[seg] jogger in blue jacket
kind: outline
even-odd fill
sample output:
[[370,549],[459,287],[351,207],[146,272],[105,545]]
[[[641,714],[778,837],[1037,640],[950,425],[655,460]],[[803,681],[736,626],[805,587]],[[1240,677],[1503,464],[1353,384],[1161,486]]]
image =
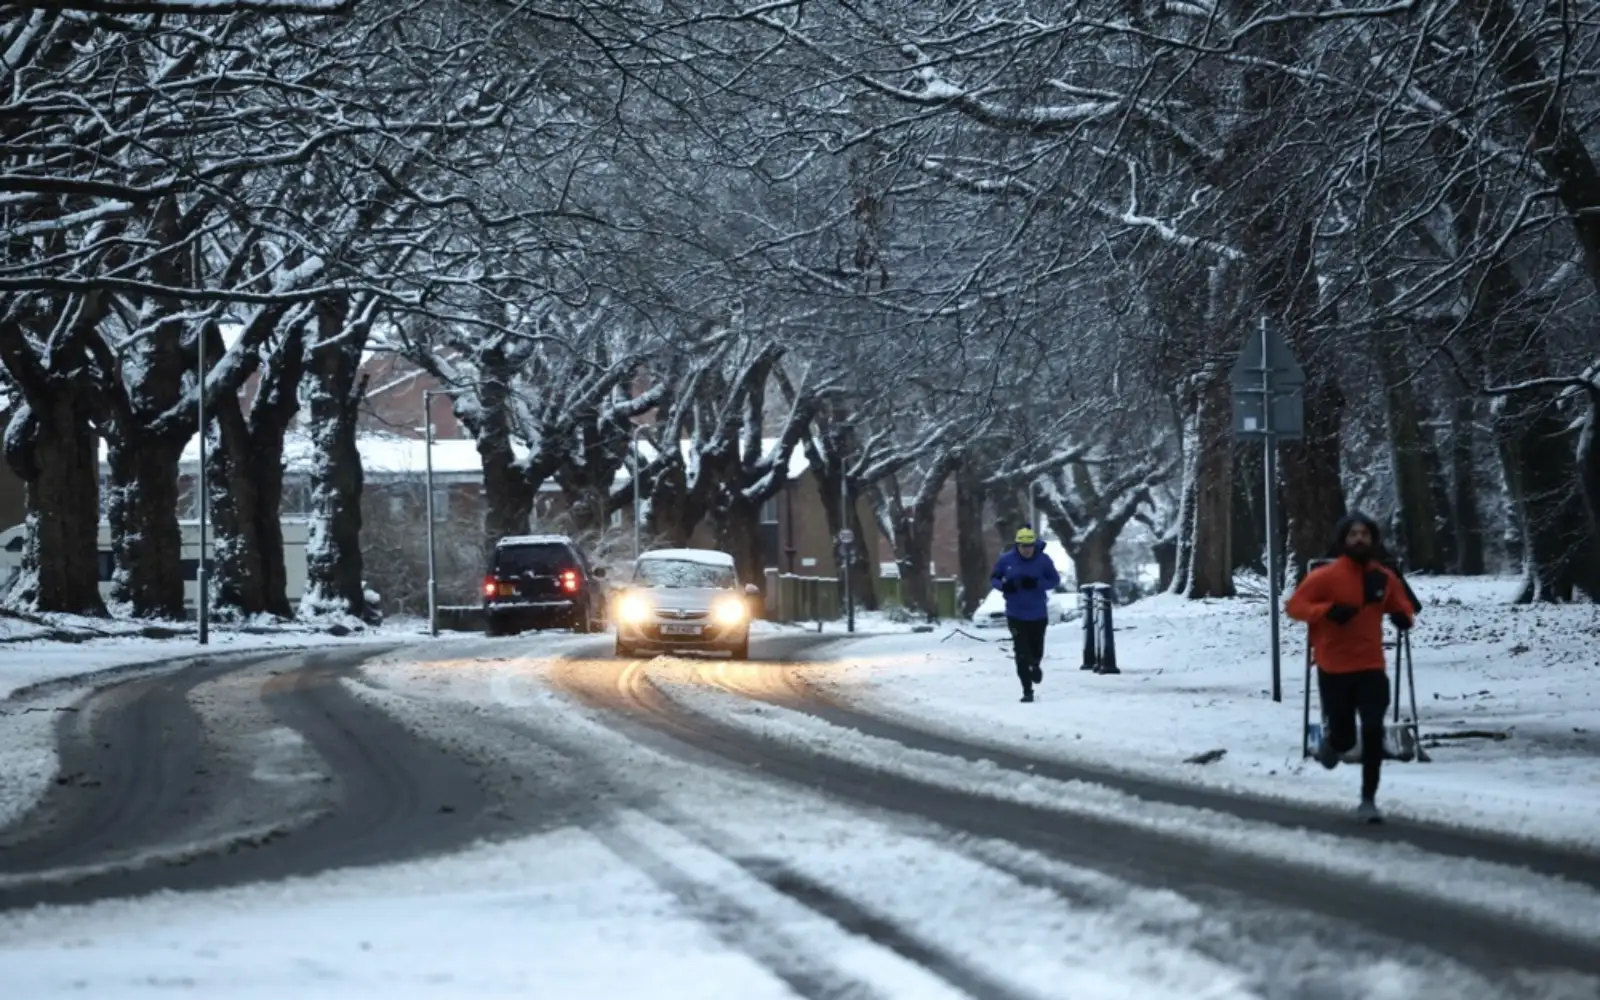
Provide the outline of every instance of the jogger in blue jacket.
[[1007,619],[1013,640],[1017,673],[1023,687],[1022,702],[1034,701],[1033,686],[1042,682],[1042,661],[1046,631],[1049,623],[1049,595],[1061,582],[1060,575],[1031,526],[1024,525],[1016,534],[1014,547],[1001,554],[991,576],[991,585],[1004,595]]

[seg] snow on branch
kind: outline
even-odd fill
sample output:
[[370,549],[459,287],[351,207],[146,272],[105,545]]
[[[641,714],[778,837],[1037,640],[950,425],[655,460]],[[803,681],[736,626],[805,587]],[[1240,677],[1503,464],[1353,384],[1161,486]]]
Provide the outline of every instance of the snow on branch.
[[185,14],[194,15],[275,14],[335,15],[350,13],[360,0],[47,0],[15,0],[3,6],[10,8],[112,14]]

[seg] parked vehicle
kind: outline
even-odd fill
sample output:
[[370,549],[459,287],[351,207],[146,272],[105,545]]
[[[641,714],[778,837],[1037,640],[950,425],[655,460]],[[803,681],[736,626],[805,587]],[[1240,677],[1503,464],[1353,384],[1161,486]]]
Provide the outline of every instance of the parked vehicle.
[[[980,628],[996,627],[1003,628],[1007,626],[1004,595],[998,590],[991,590],[972,616],[973,626]],[[1049,596],[1050,622],[1055,623],[1066,622],[1076,619],[1080,614],[1079,599],[1077,594],[1063,586],[1051,592]]]
[[[286,592],[292,607],[297,607],[307,585],[307,545],[309,537],[309,521],[305,517],[281,517],[286,577]],[[200,556],[200,535],[198,519],[181,519],[179,523],[181,542],[181,564],[184,581],[185,607],[192,616],[196,613],[198,593],[198,572]],[[26,526],[19,525],[0,531],[0,594],[4,593],[20,573],[26,536]],[[99,589],[103,599],[110,601],[116,562],[109,522],[99,523],[97,540]],[[215,575],[214,528],[208,523],[205,550],[211,573]]]
[[761,593],[755,586],[739,587],[733,556],[723,552],[698,549],[667,549],[643,553],[635,563],[632,580],[619,592],[613,608],[616,625],[616,655],[623,657],[643,652],[690,651],[728,652],[737,660],[748,660],[752,599]]
[[565,535],[530,535],[503,537],[495,547],[483,586],[483,606],[488,636],[514,635],[528,629],[569,628],[582,634],[606,629],[607,590],[603,581],[605,569],[594,567],[579,546]]

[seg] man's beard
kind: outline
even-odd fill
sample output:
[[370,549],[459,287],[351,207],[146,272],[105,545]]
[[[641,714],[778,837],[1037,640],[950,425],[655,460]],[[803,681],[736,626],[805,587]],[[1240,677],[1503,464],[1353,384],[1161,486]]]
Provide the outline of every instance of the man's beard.
[[1364,562],[1369,561],[1372,555],[1372,549],[1369,543],[1346,544],[1345,548],[1345,553],[1353,559],[1360,562]]

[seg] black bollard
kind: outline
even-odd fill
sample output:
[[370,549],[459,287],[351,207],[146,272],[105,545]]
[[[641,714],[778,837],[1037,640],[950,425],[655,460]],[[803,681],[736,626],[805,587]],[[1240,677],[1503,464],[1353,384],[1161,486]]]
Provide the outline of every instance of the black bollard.
[[1108,584],[1101,584],[1098,588],[1098,594],[1101,604],[1099,619],[1101,637],[1099,661],[1095,672],[1102,674],[1120,674],[1116,661],[1114,642],[1113,603],[1113,588]]
[[1082,670],[1089,671],[1095,670],[1097,665],[1096,612],[1093,584],[1086,584],[1079,587],[1080,606],[1082,611],[1084,633]]

